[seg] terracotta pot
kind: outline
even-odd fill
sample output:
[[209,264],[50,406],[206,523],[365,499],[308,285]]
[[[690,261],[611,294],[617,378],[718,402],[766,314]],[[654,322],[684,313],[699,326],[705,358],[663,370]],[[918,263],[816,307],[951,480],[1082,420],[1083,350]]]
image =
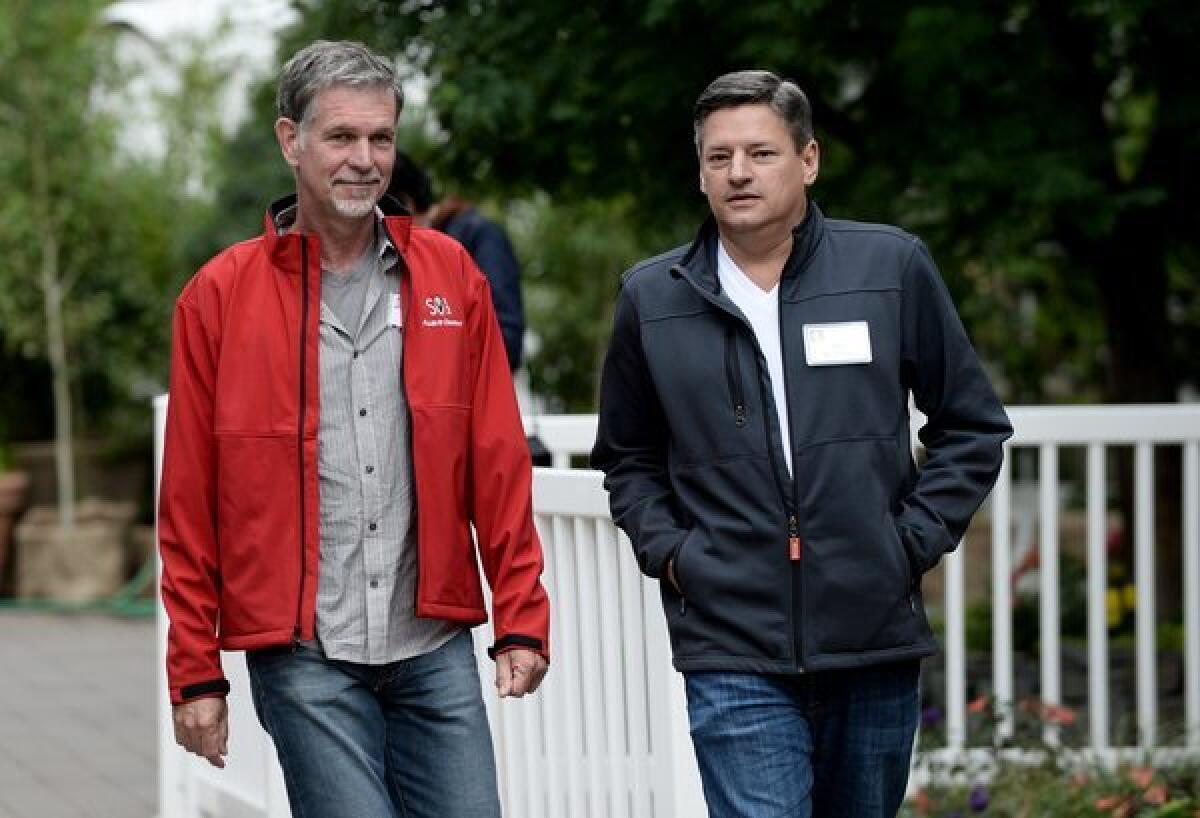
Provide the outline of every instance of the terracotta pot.
[[55,507],[36,506],[29,510],[16,530],[19,555],[16,574],[18,595],[23,598],[45,598],[66,602],[89,602],[109,596],[119,589],[124,579],[125,557],[125,538],[136,511],[136,504],[88,499],[77,504],[74,529],[65,531],[59,524]]
[[19,471],[0,472],[0,585],[4,584],[5,571],[9,554],[11,550],[12,534],[17,520],[25,510],[28,502],[30,479],[27,473]]

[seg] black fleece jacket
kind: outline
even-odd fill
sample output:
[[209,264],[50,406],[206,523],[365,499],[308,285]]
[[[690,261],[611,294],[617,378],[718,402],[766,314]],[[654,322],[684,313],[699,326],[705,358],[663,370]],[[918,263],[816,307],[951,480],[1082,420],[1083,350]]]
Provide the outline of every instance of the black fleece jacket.
[[[623,279],[601,385],[598,434],[591,462],[605,472],[613,518],[628,534],[643,572],[661,579],[671,558],[682,596],[665,580],[660,585],[677,669],[791,673],[869,665],[927,656],[936,650],[920,596],[920,580],[958,541],[995,480],[1011,425],[968,339],[930,255],[918,239],[894,227],[825,219],[811,202],[779,284],[781,338],[794,480],[787,470],[766,363],[749,323],[720,287],[715,262],[717,232],[711,219],[692,244],[637,264]],[[868,328],[871,356],[869,363],[811,366],[806,362],[804,325],[862,321]],[[918,471],[910,453],[909,395],[929,420],[920,433],[928,458]]]

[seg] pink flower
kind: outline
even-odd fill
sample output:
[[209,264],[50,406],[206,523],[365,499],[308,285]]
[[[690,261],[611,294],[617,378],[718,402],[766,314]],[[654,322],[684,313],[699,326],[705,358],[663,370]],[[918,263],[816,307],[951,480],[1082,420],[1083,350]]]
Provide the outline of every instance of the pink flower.
[[924,789],[916,791],[911,800],[914,810],[918,816],[925,816],[929,814],[933,804],[932,799]]
[[1065,726],[1070,726],[1075,723],[1077,716],[1075,711],[1071,708],[1065,706],[1052,704],[1044,704],[1041,715],[1044,720],[1053,724],[1057,724]]
[[1113,818],[1127,818],[1132,810],[1133,806],[1133,801],[1129,796],[1117,795],[1113,795],[1102,798],[1096,800],[1095,805],[1097,809],[1108,811]]
[[1148,767],[1135,767],[1130,770],[1129,775],[1134,784],[1142,789],[1148,788],[1151,784],[1155,774],[1153,769]]
[[1142,796],[1143,801],[1149,804],[1157,806],[1165,803],[1167,799],[1167,790],[1164,784],[1159,783],[1151,786],[1146,789]]

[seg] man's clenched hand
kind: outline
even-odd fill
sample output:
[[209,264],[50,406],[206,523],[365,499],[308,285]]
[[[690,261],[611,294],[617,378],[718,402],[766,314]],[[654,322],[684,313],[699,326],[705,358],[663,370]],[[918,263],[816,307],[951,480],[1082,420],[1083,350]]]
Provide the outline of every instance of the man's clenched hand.
[[523,648],[515,648],[496,655],[496,687],[500,697],[519,697],[536,691],[548,669],[548,663],[539,653]]
[[225,697],[197,699],[173,706],[173,719],[175,739],[177,743],[190,752],[205,758],[215,767],[222,768],[226,765],[223,757],[227,755],[228,727],[228,710]]

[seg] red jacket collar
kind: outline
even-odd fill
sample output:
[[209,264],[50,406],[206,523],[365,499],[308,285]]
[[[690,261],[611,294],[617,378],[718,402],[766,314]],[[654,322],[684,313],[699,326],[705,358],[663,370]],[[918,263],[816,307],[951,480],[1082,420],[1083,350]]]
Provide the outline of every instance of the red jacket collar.
[[[316,234],[293,232],[280,234],[277,225],[278,216],[296,204],[297,198],[294,193],[274,201],[268,208],[264,216],[264,229],[263,236],[269,257],[277,268],[290,273],[299,273],[303,263],[303,246],[307,242],[309,257],[319,259],[319,240]],[[384,195],[378,204],[384,215],[384,225],[392,242],[402,257],[407,252],[411,238],[412,216],[390,196]]]

